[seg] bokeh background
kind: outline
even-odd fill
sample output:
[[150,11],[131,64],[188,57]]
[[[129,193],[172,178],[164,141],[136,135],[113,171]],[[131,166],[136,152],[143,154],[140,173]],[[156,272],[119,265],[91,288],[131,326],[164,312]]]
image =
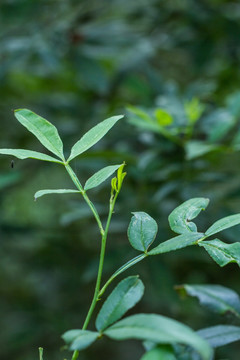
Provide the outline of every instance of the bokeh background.
[[[12,110],[25,107],[38,113],[56,125],[65,144],[66,154],[82,134],[107,117],[122,113],[126,115],[99,144],[73,161],[73,168],[83,181],[101,167],[126,161],[128,174],[118,201],[110,232],[104,275],[105,280],[117,268],[136,254],[128,243],[126,232],[132,211],[145,211],[155,218],[159,226],[158,242],[173,236],[168,227],[167,215],[180,203],[192,197],[209,197],[211,201],[207,210],[199,216],[198,225],[203,231],[218,218],[240,211],[240,173],[239,169],[240,131],[240,7],[239,1],[209,0],[111,0],[40,0],[2,0],[0,7],[0,147],[23,148],[44,151],[40,143],[15,120]],[[45,197],[34,203],[33,196],[38,189],[72,187],[70,179],[60,166],[32,160],[14,160],[14,168],[10,167],[12,158],[0,156],[0,360],[38,360],[38,346],[44,346],[46,359],[57,360],[71,357],[59,336],[69,328],[79,328],[83,322],[92,293],[98,264],[99,242],[98,229],[81,198],[74,195]],[[240,292],[239,271],[236,264],[220,269],[201,248],[188,248],[177,252],[151,258],[128,271],[128,274],[139,274],[147,286],[144,298],[134,311],[155,312],[183,321],[194,329],[233,321],[215,315],[200,307],[195,299],[181,299],[173,287],[180,284],[220,284]],[[139,359],[144,350],[136,340],[116,344],[109,340],[102,340],[81,355],[81,359]],[[108,183],[88,194],[95,201],[102,218],[106,219],[109,187]],[[216,359],[239,359],[240,344],[236,343],[218,350]],[[230,242],[239,241],[239,226],[221,234],[221,239]]]

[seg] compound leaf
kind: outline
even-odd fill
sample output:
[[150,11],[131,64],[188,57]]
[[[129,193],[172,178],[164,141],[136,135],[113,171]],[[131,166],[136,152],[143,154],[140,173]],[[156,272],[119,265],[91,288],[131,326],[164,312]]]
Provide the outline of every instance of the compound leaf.
[[189,200],[188,200],[182,204],[172,211],[168,218],[170,227],[173,231],[179,234],[182,234],[188,232],[197,232],[197,228],[195,224],[195,223],[189,221],[197,217],[200,212],[206,208],[209,202],[209,199],[203,198],[194,198]]
[[155,238],[157,233],[158,227],[156,221],[150,216],[147,213],[143,212],[134,212],[128,228],[128,237],[131,244],[136,250],[142,251],[146,251],[150,245],[151,245]]
[[74,329],[75,330],[70,330],[66,332],[62,335],[63,340],[68,344],[70,345],[70,350],[82,350],[86,348],[92,344],[98,337],[99,333],[91,331]]
[[227,244],[217,239],[215,239],[211,241],[207,241],[199,242],[198,245],[204,247],[205,249],[213,259],[216,263],[222,267],[230,263],[237,263],[239,267],[240,265],[240,244],[239,242],[231,244]]
[[95,144],[113,127],[117,121],[123,118],[123,114],[118,116],[114,116],[107,119],[97,125],[91,129],[85,134],[82,137],[72,148],[70,156],[68,160],[69,161],[76,157],[87,150]]
[[111,165],[113,166],[109,166],[105,167],[97,172],[86,181],[84,188],[84,190],[88,190],[94,188],[98,186],[114,173],[121,165]]
[[191,329],[185,325],[172,319],[160,315],[152,314],[138,314],[126,318],[113,325],[104,332],[104,334],[113,339],[118,340],[135,339],[152,341],[158,344],[175,344],[179,343],[185,345],[190,346],[196,350],[201,356],[203,360],[210,360],[212,356],[212,350],[208,343],[204,340]]
[[31,111],[27,109],[20,109],[15,111],[15,116],[19,122],[38,138],[39,141],[50,151],[56,155],[64,161],[63,148],[63,144],[61,139],[55,126],[43,118]]
[[55,158],[39,152],[29,150],[21,149],[0,149],[0,154],[7,155],[11,155],[16,157],[20,159],[25,159],[30,158],[45,161],[53,162],[62,164],[62,162],[60,160],[56,159]]
[[236,214],[234,215],[228,216],[221,219],[217,221],[207,230],[205,234],[208,236],[215,234],[221,231],[226,229],[237,225],[240,224],[240,214]]
[[96,327],[98,331],[102,331],[118,320],[130,309],[142,298],[144,291],[144,286],[141,280],[136,276],[130,276],[119,283],[112,292],[104,303],[97,317],[96,322]]

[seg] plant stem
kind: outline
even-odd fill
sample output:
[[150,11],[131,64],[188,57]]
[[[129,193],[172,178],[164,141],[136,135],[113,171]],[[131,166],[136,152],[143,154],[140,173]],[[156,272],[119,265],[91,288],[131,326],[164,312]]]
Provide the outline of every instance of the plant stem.
[[81,193],[84,199],[88,205],[92,212],[97,222],[100,232],[100,233],[103,237],[104,231],[100,218],[96,209],[93,204],[88,197],[88,196],[84,190],[78,178],[69,164],[65,164],[65,167],[75,185]]

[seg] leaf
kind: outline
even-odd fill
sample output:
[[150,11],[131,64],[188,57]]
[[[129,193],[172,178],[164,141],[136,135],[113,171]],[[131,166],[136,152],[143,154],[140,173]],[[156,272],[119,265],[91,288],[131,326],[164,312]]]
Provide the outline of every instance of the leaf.
[[58,190],[51,189],[47,190],[49,189],[45,190],[40,190],[36,192],[34,196],[35,200],[40,197],[45,196],[43,195],[53,194],[57,194],[74,193],[79,193],[81,192],[77,190],[67,189],[56,189]]
[[240,214],[235,214],[237,215],[231,215],[223,218],[217,221],[207,230],[205,234],[208,236],[215,234],[221,231],[226,229],[237,225],[240,224]]
[[102,331],[118,320],[130,309],[142,298],[144,291],[144,286],[141,280],[136,276],[130,276],[119,283],[112,292],[104,303],[97,317],[96,322],[96,327],[98,331]]
[[223,346],[239,340],[240,340],[240,327],[229,325],[217,325],[219,326],[215,326],[199,330],[197,333],[206,340],[208,341],[211,346],[215,348]]
[[149,340],[157,343],[158,344],[173,344],[178,343],[193,347],[201,356],[203,360],[210,360],[212,355],[212,350],[206,341],[205,341],[191,329],[185,325],[172,319],[160,315],[152,314],[136,314],[128,317],[118,322],[106,330],[104,334],[113,339],[118,340],[134,339],[145,340]]
[[198,240],[204,237],[204,234],[200,233],[186,233],[181,235],[180,235],[166,241],[160,244],[159,245],[148,252],[148,255],[155,255],[172,251],[180,249],[189,246],[198,244]]
[[198,245],[204,247],[205,249],[213,259],[216,263],[222,267],[230,263],[237,263],[239,267],[240,265],[240,243],[227,244],[217,239],[215,239],[211,241],[205,241],[201,242],[200,241]]
[[177,358],[175,357],[173,349],[169,346],[158,346],[160,347],[156,347],[147,352],[143,355],[140,360],[177,360]]
[[227,313],[231,313],[240,318],[240,299],[238,294],[234,291],[228,288],[218,285],[214,285],[186,285],[178,286],[177,288],[181,293],[184,292],[190,296],[197,297],[200,302],[200,304],[208,308],[213,311],[218,313],[222,315]]
[[171,115],[166,111],[162,109],[157,109],[154,113],[158,123],[161,126],[167,126],[172,124],[173,123],[173,119]]
[[59,160],[45,154],[34,151],[22,149],[0,149],[0,154],[7,155],[11,155],[16,157],[20,159],[25,159],[29,158],[46,161],[53,162],[61,164],[63,163]]
[[213,151],[220,150],[221,148],[221,146],[212,144],[209,144],[203,141],[200,141],[194,140],[192,141],[188,141],[185,146],[186,155],[186,159],[189,160],[191,160],[204,155],[208,153]]
[[88,347],[98,338],[99,334],[100,333],[85,330],[81,330],[75,329],[77,330],[72,330],[65,332],[62,336],[63,340],[68,344],[70,344],[70,350],[82,350]]
[[109,166],[105,167],[97,172],[86,181],[84,188],[84,190],[88,190],[96,187],[106,180],[109,177],[122,165],[120,164],[121,165],[117,165]]
[[210,199],[204,198],[194,198],[186,201],[175,209],[171,213],[168,218],[170,227],[173,231],[179,234],[182,234],[188,232],[197,232],[197,228],[194,222],[189,222],[189,221],[197,217],[201,210],[206,210],[204,209],[208,206],[209,200]]
[[128,237],[131,244],[136,250],[142,251],[146,251],[148,248],[153,242],[156,236],[158,228],[158,226],[155,220],[145,212],[134,212],[133,215],[134,215],[131,219],[128,229]]
[[74,158],[87,150],[95,144],[113,127],[117,121],[123,118],[123,114],[118,116],[114,116],[107,119],[97,125],[91,129],[85,134],[82,137],[72,148],[70,156],[68,160],[69,161],[70,161]]
[[63,146],[62,141],[55,126],[43,118],[31,111],[27,109],[20,109],[15,111],[15,116],[19,122],[38,138],[39,141],[50,151],[56,155],[64,161]]

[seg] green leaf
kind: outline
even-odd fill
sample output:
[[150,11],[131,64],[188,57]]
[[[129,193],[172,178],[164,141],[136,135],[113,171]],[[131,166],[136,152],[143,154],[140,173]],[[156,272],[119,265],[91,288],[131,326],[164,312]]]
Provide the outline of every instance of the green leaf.
[[98,331],[102,331],[118,320],[130,309],[142,298],[144,291],[144,286],[141,280],[136,276],[130,276],[119,283],[112,292],[104,303],[97,317],[96,322],[96,327]]
[[178,286],[176,290],[180,290],[181,294],[184,292],[190,296],[197,297],[201,305],[202,305],[217,313],[222,314],[220,315],[231,313],[240,318],[240,299],[238,294],[234,291],[228,288],[219,285],[215,285],[211,284],[212,285],[186,285]]
[[199,102],[200,101],[196,98],[192,98],[190,101],[186,101],[184,105],[185,111],[189,120],[191,124],[194,124],[201,116],[205,108],[205,106]]
[[29,158],[46,161],[53,162],[61,164],[63,163],[59,160],[45,154],[34,151],[22,149],[0,149],[0,154],[7,155],[11,155],[16,157],[20,159],[25,159]]
[[216,263],[222,267],[230,263],[237,263],[239,267],[240,265],[240,244],[239,242],[231,244],[227,244],[217,239],[215,239],[211,241],[205,241],[201,242],[200,241],[198,245],[204,247],[205,249],[213,259]]
[[170,227],[173,231],[179,234],[182,234],[188,232],[197,232],[197,228],[195,223],[189,221],[197,217],[199,213],[207,207],[209,202],[209,199],[203,198],[194,198],[186,201],[175,209],[171,213],[168,218]]
[[148,255],[155,255],[172,251],[180,249],[189,246],[198,244],[198,240],[204,237],[204,234],[200,233],[186,233],[181,235],[180,235],[166,241],[160,244],[159,245],[148,252]]
[[191,329],[185,325],[174,320],[160,315],[150,314],[138,314],[126,318],[118,322],[106,330],[104,334],[113,339],[118,340],[135,339],[152,341],[158,344],[174,344],[178,343],[193,347],[201,356],[203,360],[210,360],[212,355],[212,350],[206,341],[205,341]]
[[98,338],[99,334],[100,333],[85,330],[81,330],[75,329],[77,330],[72,330],[65,332],[62,336],[63,340],[68,344],[70,344],[70,350],[82,350],[88,347]]
[[177,359],[174,354],[174,350],[169,346],[158,346],[145,353],[141,359],[139,360],[177,360]]
[[78,193],[81,191],[69,189],[56,189],[58,190],[51,189],[47,189],[45,190],[40,190],[36,192],[34,196],[35,200],[40,197],[45,196],[43,195],[54,194],[59,194],[74,193]]
[[121,165],[117,165],[109,166],[105,167],[97,172],[86,181],[84,188],[84,190],[88,190],[96,187],[106,180],[109,177],[122,165],[120,164]]
[[62,141],[55,126],[43,118],[31,111],[27,109],[20,109],[15,111],[15,116],[19,122],[38,138],[39,141],[50,151],[56,155],[64,161],[63,146]]
[[199,330],[197,333],[207,341],[208,341],[211,346],[215,348],[223,346],[231,343],[240,340],[240,327],[229,325],[217,325],[219,326],[215,326]]
[[123,114],[118,116],[114,116],[107,119],[97,125],[91,129],[85,134],[82,137],[72,148],[70,156],[68,160],[69,161],[76,157],[87,150],[95,144],[113,127],[117,121],[123,118]]
[[215,151],[221,149],[221,146],[212,144],[209,144],[205,143],[207,142],[194,140],[195,141],[188,141],[185,146],[186,155],[186,159],[189,160],[191,160],[204,155],[210,152]]
[[147,213],[143,212],[134,212],[128,228],[128,237],[131,244],[136,250],[142,251],[146,251],[148,248],[153,242],[156,236],[158,228],[156,221],[150,216]]
[[39,347],[39,360],[43,360],[43,348],[41,347]]
[[154,113],[158,123],[161,126],[168,126],[172,124],[173,123],[173,119],[171,115],[166,111],[162,109],[157,109]]
[[235,214],[237,215],[233,215],[225,217],[217,221],[207,230],[205,234],[208,236],[215,234],[221,231],[226,229],[237,225],[240,224],[240,214]]

